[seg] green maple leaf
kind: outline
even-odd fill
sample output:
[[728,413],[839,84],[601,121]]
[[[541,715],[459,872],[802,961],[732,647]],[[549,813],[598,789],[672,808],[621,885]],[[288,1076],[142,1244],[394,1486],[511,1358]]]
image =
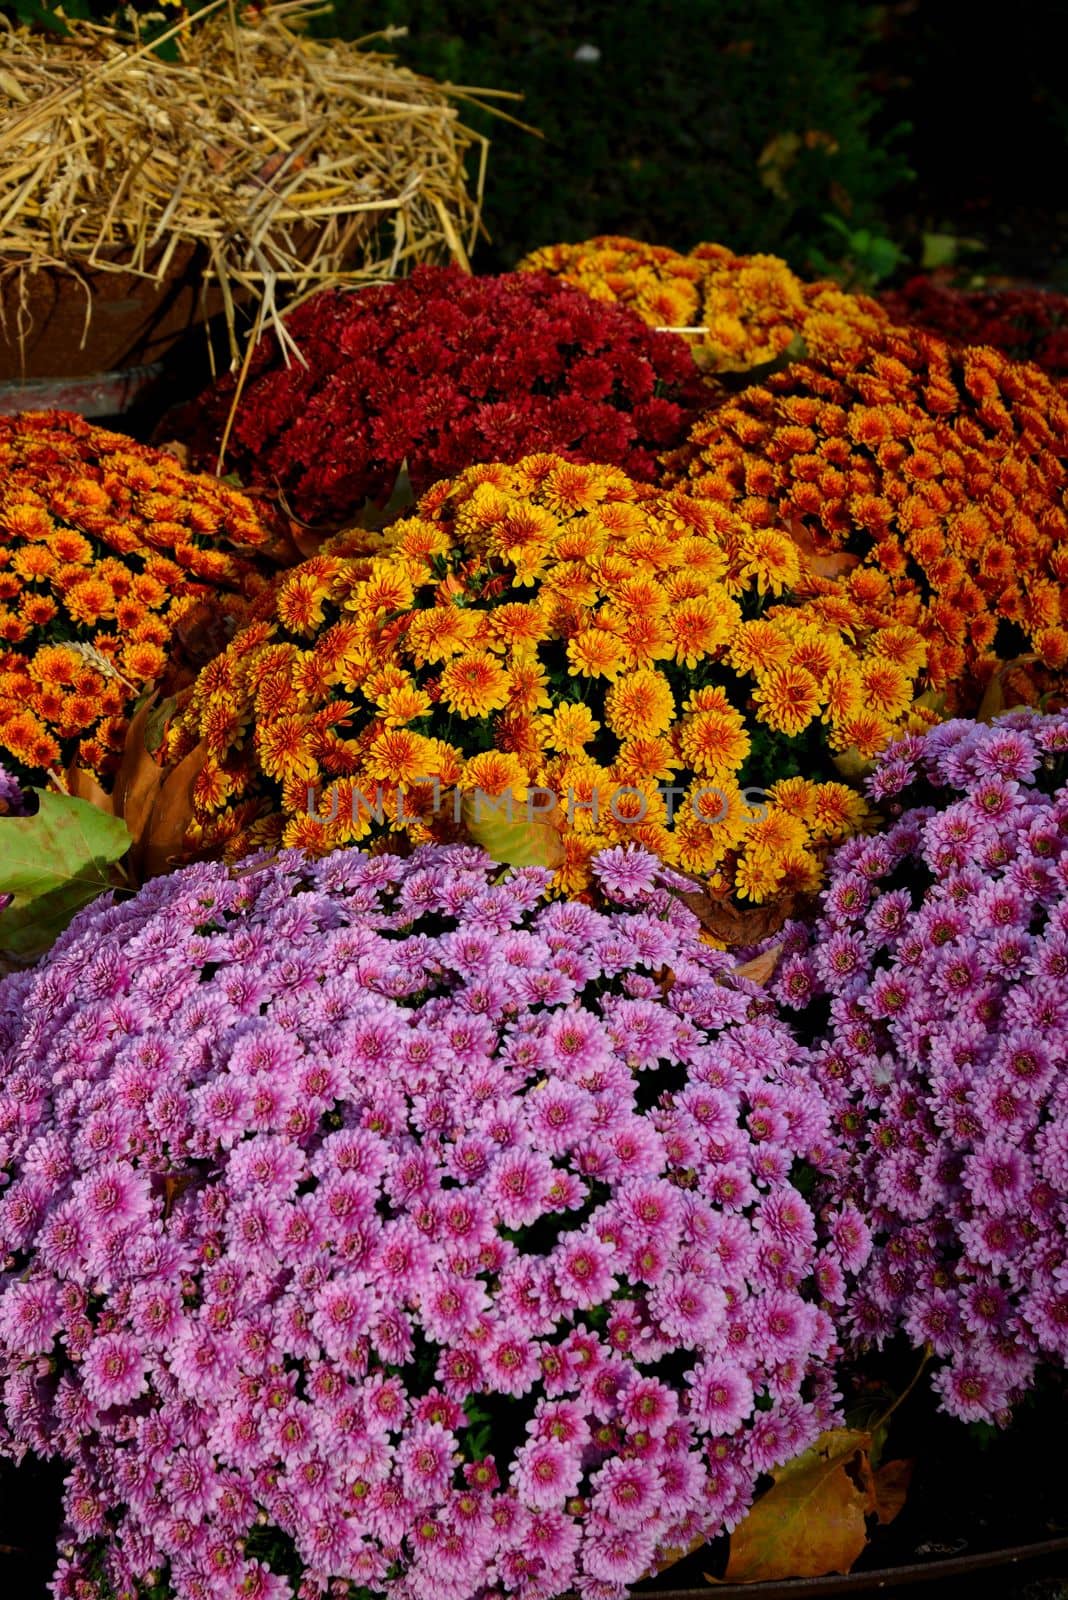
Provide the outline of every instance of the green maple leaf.
[[21,960],[32,959],[47,950],[80,909],[113,885],[109,869],[125,854],[132,840],[123,820],[109,816],[90,803],[70,796],[36,789],[38,808],[32,816],[0,818],[0,896],[12,896],[11,901],[0,913],[0,951]]

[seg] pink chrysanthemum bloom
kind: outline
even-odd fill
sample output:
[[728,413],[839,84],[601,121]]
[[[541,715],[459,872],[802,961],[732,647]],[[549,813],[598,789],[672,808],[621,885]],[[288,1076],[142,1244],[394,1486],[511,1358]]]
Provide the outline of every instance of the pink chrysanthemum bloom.
[[[870,791],[895,820],[880,838],[850,841],[833,855],[821,916],[813,927],[791,926],[773,992],[809,1032],[817,1078],[836,1106],[836,1120],[850,1153],[840,1180],[856,1207],[842,1206],[817,1275],[828,1300],[845,1303],[855,1345],[879,1344],[900,1331],[939,1358],[933,1384],[944,1408],[964,1421],[1004,1421],[1042,1367],[1068,1364],[1068,790],[1065,785],[1068,713],[1015,712],[989,726],[956,720],[890,748],[871,779]],[[857,1286],[844,1283],[868,1259]]]
[[[477,849],[432,847],[404,859],[343,852],[312,863],[293,851],[240,869],[202,864],[151,883],[134,900],[87,910],[36,971],[7,978],[0,998],[0,1445],[70,1462],[58,1600],[88,1600],[164,1573],[174,1600],[307,1600],[349,1584],[400,1600],[624,1594],[666,1551],[737,1522],[762,1470],[805,1448],[833,1419],[835,1331],[821,1286],[849,1228],[851,1211],[816,1214],[797,1181],[835,1149],[826,1101],[801,1050],[764,995],[709,946],[648,855],[610,853],[603,876],[609,910],[546,900],[540,869],[501,870]],[[860,1237],[849,1245],[850,1270],[863,1262]]]

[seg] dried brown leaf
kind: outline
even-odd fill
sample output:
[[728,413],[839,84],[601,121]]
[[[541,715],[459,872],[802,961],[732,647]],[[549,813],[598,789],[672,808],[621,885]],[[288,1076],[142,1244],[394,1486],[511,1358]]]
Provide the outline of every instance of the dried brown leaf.
[[874,1510],[880,1524],[889,1524],[899,1513],[905,1504],[915,1464],[912,1460],[896,1459],[885,1463],[875,1471],[873,1480]]
[[731,1535],[726,1582],[771,1582],[849,1572],[867,1545],[866,1516],[874,1507],[869,1454],[871,1436],[844,1428],[825,1433],[812,1448],[773,1472],[773,1483]]
[[826,547],[816,543],[807,524],[798,518],[786,519],[785,528],[798,550],[807,569],[817,576],[825,578],[836,578],[860,565],[860,557],[847,551]]
[[727,948],[739,948],[760,944],[779,930],[792,915],[797,904],[797,896],[791,893],[762,905],[742,908],[729,899],[713,897],[695,879],[695,889],[691,891],[676,888],[673,892],[697,916],[702,928]]
[[202,600],[197,602],[182,614],[175,625],[174,636],[192,667],[198,668],[215,659],[228,646],[234,630],[234,616],[226,613],[218,606]]
[[156,797],[134,858],[141,881],[164,873],[180,863],[186,849],[187,834],[193,815],[193,785],[210,756],[206,741],[202,741],[167,774]]
[[93,774],[76,766],[72,763],[62,775],[66,788],[66,792],[73,797],[87,801],[107,815],[116,815],[111,795],[108,795]]
[[783,945],[778,943],[736,967],[735,972],[736,976],[745,978],[763,987],[767,985],[774,973],[782,953]]
[[154,693],[143,703],[130,721],[122,757],[112,790],[112,804],[116,815],[123,818],[134,842],[134,852],[136,856],[150,814],[166,774],[165,769],[154,760],[146,745],[146,733],[157,697]]
[[981,723],[990,723],[1010,707],[1011,691],[1014,678],[1018,677],[1022,670],[1037,663],[1040,658],[1035,654],[1025,654],[1003,663],[989,681],[976,714],[976,720]]

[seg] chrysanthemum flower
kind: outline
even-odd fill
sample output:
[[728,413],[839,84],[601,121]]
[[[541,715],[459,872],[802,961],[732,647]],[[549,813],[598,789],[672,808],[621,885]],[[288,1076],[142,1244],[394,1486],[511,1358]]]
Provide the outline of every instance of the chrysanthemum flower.
[[[548,872],[501,868],[471,847],[429,848],[402,857],[349,851],[315,862],[292,850],[235,871],[218,862],[181,869],[119,905],[97,903],[37,968],[0,984],[0,1445],[67,1464],[60,1592],[90,1593],[101,1578],[143,1588],[164,1570],[175,1600],[199,1600],[205,1586],[287,1600],[366,1583],[390,1600],[500,1596],[621,1595],[677,1545],[717,1534],[744,1514],[759,1478],[840,1422],[833,1364],[838,1337],[820,1288],[829,1258],[865,1267],[852,1206],[811,1207],[806,1195],[835,1155],[826,1095],[810,1082],[807,1054],[659,879],[663,868],[645,852],[616,847],[596,863],[606,907],[545,901]],[[285,1575],[260,1573],[252,1551],[286,1549]]]
[[832,854],[821,917],[813,927],[790,924],[772,991],[810,1033],[818,1077],[833,1101],[850,1152],[834,1194],[854,1202],[854,1215],[827,1254],[847,1274],[875,1235],[870,1264],[853,1290],[835,1287],[859,1348],[903,1332],[938,1358],[933,1382],[945,1409],[963,1421],[1003,1421],[1046,1364],[1062,1371],[1068,1358],[1068,924],[1068,715],[1016,712],[986,725],[957,720],[891,747],[876,766],[869,793],[898,817],[883,836],[846,842]]
[[550,273],[578,286],[595,300],[623,305],[635,311],[653,327],[676,329],[690,340],[700,365],[712,371],[741,371],[776,360],[795,341],[817,356],[830,351],[853,358],[890,319],[878,301],[844,292],[831,282],[802,283],[781,259],[768,255],[739,256],[720,244],[699,244],[688,254],[618,236],[600,236],[578,244],[556,244],[536,250],[520,261],[519,271]]
[[1018,288],[993,288],[975,291],[959,290],[933,276],[917,275],[896,290],[882,293],[878,298],[896,323],[915,325],[957,344],[994,346],[1015,360],[1032,362],[1062,385],[1068,377],[1068,296],[1038,289]]
[[[417,493],[479,461],[515,461],[536,451],[620,466],[639,479],[654,476],[658,452],[679,442],[707,390],[683,340],[650,330],[638,316],[617,306],[595,304],[573,287],[542,275],[471,276],[457,268],[422,268],[400,281],[314,295],[286,317],[287,342],[301,351],[295,361],[269,333],[254,352],[229,434],[227,465],[247,484],[280,494],[286,508],[307,523],[340,527],[369,500],[386,500],[404,463]],[[580,511],[589,481],[579,473],[558,482],[554,499],[498,531],[517,570],[536,575],[543,528],[557,510]],[[190,408],[188,433],[198,464],[213,467],[238,381],[231,375]]]
[[177,688],[228,639],[248,611],[247,600],[264,584],[262,552],[273,536],[248,499],[213,479],[185,472],[173,458],[60,412],[0,417],[0,635],[9,646],[0,651],[0,745],[26,773],[42,774],[73,761],[105,780],[115,767],[125,734],[127,709],[140,694],[158,683]]
[[[897,623],[888,653],[879,653],[879,629],[850,628],[772,596],[762,573],[768,538],[720,507],[635,484],[618,471],[539,456],[508,465],[486,464],[430,491],[415,516],[391,528],[384,555],[346,558],[333,548],[279,582],[273,605],[201,678],[166,737],[173,759],[206,739],[212,762],[194,788],[195,846],[237,856],[274,841],[320,852],[380,830],[406,833],[414,842],[453,837],[464,813],[456,792],[527,797],[535,815],[551,810],[564,832],[556,888],[564,894],[588,891],[591,856],[602,847],[637,842],[678,865],[763,901],[817,882],[824,845],[864,825],[864,807],[841,807],[832,752],[856,749],[865,757],[914,721],[912,702],[924,643]],[[762,789],[806,763],[814,807],[781,836],[748,833],[767,802]],[[296,622],[289,591],[304,597],[317,573],[323,618],[315,627]],[[538,547],[538,576],[530,577],[528,533]],[[817,826],[815,801],[826,793],[828,804]]]
[[[835,355],[799,362],[718,406],[696,425],[686,446],[667,459],[666,479],[780,537],[786,529],[798,540],[802,575],[794,589],[817,598],[815,613],[847,626],[883,623],[881,653],[906,676],[868,664],[860,702],[875,714],[899,715],[904,682],[917,670],[916,633],[923,635],[930,685],[946,696],[952,710],[974,711],[1000,664],[1032,653],[1039,659],[1019,674],[1019,700],[1058,688],[1068,660],[1068,399],[1041,373],[985,348],[955,350],[927,334],[888,327],[871,340],[862,360]],[[901,639],[885,624],[895,621],[907,626]]]

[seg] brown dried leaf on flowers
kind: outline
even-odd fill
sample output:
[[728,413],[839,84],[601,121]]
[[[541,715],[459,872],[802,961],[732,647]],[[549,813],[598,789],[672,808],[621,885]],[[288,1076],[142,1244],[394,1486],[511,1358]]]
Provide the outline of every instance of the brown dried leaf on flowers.
[[134,867],[141,881],[160,875],[180,864],[186,852],[189,829],[193,818],[193,785],[210,756],[206,742],[201,741],[166,776],[155,799],[138,847],[132,854]]
[[730,1554],[725,1576],[727,1582],[757,1583],[849,1572],[867,1546],[867,1517],[889,1522],[903,1506],[909,1471],[908,1464],[894,1460],[876,1471],[872,1464],[873,1435],[861,1431],[841,1429],[828,1431],[809,1450],[772,1472],[773,1483],[731,1535]]
[[774,974],[782,954],[783,945],[779,942],[766,950],[735,967],[734,971],[736,976],[745,978],[761,987],[766,986]]
[[850,552],[835,548],[832,542],[817,544],[808,526],[798,518],[788,518],[783,522],[786,530],[797,547],[805,567],[816,576],[824,578],[836,578],[860,565],[860,557]]
[[107,815],[115,815],[112,800],[93,775],[84,769],[72,764],[62,775],[62,786],[66,793],[77,799],[85,800]]
[[113,788],[112,803],[116,813],[124,818],[136,846],[140,845],[156,799],[166,775],[165,770],[154,758],[147,745],[146,732],[158,697],[153,694],[141,706],[131,721],[123,754]]
[[976,722],[990,723],[1003,713],[1019,704],[1031,704],[1034,698],[1032,686],[1026,669],[1035,665],[1041,659],[1034,653],[1019,656],[1002,664],[992,675],[987,685],[976,713]]
[[[694,890],[684,890],[676,886],[672,891],[697,917],[703,929],[726,948],[743,948],[759,944],[780,930],[797,910],[800,897],[794,892],[752,907],[740,907],[730,899],[710,894],[699,879],[694,879]],[[768,980],[756,978],[757,983]]]

